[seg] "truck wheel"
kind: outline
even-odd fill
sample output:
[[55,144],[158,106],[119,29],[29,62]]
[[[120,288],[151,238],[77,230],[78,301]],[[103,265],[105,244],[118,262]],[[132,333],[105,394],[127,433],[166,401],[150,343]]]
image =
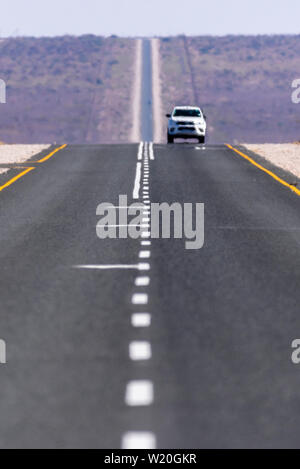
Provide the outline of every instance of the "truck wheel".
[[200,138],[199,136],[199,143],[201,144],[205,144],[205,136],[201,136]]
[[168,134],[167,138],[168,144],[173,144],[174,142],[174,137]]

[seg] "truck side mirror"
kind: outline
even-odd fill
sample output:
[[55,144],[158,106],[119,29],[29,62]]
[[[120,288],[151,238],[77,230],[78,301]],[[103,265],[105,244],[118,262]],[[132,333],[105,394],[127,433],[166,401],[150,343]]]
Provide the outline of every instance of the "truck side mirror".
[[171,118],[171,114],[166,114],[167,119],[168,118]]

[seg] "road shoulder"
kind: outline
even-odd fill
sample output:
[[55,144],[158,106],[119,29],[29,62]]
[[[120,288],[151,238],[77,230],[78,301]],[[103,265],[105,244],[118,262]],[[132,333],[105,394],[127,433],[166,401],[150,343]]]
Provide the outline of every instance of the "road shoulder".
[[248,156],[254,160],[258,164],[264,167],[268,171],[272,172],[279,178],[287,182],[288,184],[300,189],[300,178],[291,171],[289,171],[275,164],[271,161],[265,157],[251,150],[244,145],[235,145],[234,148]]

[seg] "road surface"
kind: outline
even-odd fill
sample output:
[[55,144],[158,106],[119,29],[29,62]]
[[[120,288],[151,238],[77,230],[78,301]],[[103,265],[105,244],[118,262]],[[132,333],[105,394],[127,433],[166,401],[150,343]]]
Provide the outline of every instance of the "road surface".
[[[0,193],[1,312],[0,317],[0,336],[7,343],[7,365],[0,365],[0,447],[115,448],[137,444],[141,435],[145,445],[158,448],[299,447],[300,403],[300,368],[291,363],[291,342],[300,336],[300,234],[299,197],[226,147],[179,145],[154,145],[154,159],[149,159],[149,147],[138,160],[139,145],[89,146],[68,146],[43,163],[27,163],[34,169]],[[187,251],[183,239],[156,239],[146,244],[149,239],[98,239],[96,234],[98,203],[107,202],[117,205],[120,193],[128,196],[128,203],[132,203],[138,162],[142,163],[143,175],[149,164],[149,201],[205,203],[205,245],[198,251]],[[119,269],[74,269],[78,265],[102,266],[115,265],[134,266],[149,263],[151,270]],[[149,348],[134,348],[134,341],[146,342]],[[142,389],[132,395],[131,389],[142,380]],[[135,286],[137,277],[143,277],[145,285]],[[143,200],[143,183],[138,191],[139,201]],[[10,177],[1,175],[1,185]]]
[[142,46],[142,75],[141,98],[141,110],[142,110],[140,118],[141,120],[141,139],[144,141],[149,142],[153,141],[153,106],[152,83],[152,64],[151,41],[148,39],[143,39]]

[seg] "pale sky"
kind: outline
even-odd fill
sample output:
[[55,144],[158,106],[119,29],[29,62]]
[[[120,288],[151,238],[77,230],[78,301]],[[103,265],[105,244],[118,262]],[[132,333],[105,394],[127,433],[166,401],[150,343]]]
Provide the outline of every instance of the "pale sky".
[[258,34],[271,34],[300,33],[300,0],[295,0],[2,0],[0,8],[0,36],[28,35],[39,36],[51,36],[67,34],[78,35],[90,33],[107,36],[114,34],[122,36],[136,36],[173,35],[182,34],[191,35]]

